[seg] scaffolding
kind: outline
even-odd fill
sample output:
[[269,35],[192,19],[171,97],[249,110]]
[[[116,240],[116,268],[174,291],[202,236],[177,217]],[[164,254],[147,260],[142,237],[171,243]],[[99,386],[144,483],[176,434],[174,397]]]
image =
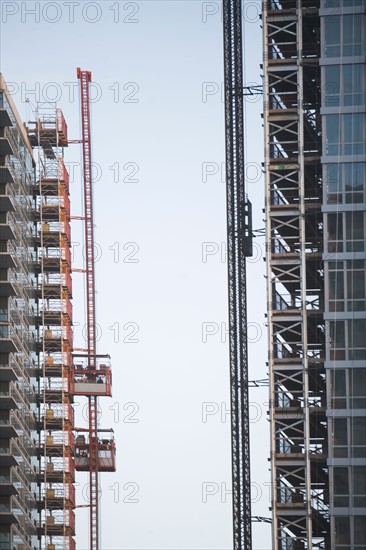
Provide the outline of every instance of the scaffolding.
[[321,124],[320,113],[321,97],[319,61],[320,53],[319,0],[265,0],[263,6],[265,79],[264,83],[266,202],[269,345],[271,444],[273,550],[329,549],[329,496],[327,462],[326,395],[324,357],[325,341],[323,316],[324,312],[322,195],[321,158]]
[[74,416],[71,386],[73,334],[72,327],[72,305],[70,207],[68,174],[63,161],[63,149],[68,146],[67,127],[61,111],[54,104],[42,103],[37,106],[36,121],[29,124],[28,133],[31,144],[38,150],[38,181],[34,189],[35,213],[34,211],[35,227],[37,294],[37,318],[38,340],[36,350],[38,357],[38,431],[39,437],[38,450],[39,466],[37,478],[38,484],[38,502],[39,518],[38,533],[41,548],[48,550],[75,550],[75,536],[74,439]]

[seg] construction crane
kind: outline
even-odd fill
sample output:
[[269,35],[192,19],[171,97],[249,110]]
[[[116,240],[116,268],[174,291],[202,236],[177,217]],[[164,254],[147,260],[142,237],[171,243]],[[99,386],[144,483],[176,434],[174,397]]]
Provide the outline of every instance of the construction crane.
[[[81,113],[82,127],[83,170],[84,192],[84,206],[85,248],[86,294],[87,324],[87,352],[88,370],[95,370],[96,342],[95,294],[94,259],[94,236],[93,213],[92,175],[91,152],[91,131],[89,85],[92,76],[90,71],[82,71],[78,67],[77,76],[80,81]],[[88,407],[90,458],[89,486],[90,494],[90,550],[98,550],[99,515],[98,510],[98,436],[97,413],[97,396],[88,396]]]
[[76,470],[89,472],[90,542],[90,550],[99,550],[99,490],[98,475],[99,471],[115,471],[115,449],[113,437],[98,439],[99,432],[109,432],[113,430],[98,430],[98,396],[111,396],[111,370],[108,364],[109,355],[97,355],[96,342],[95,283],[93,204],[91,145],[90,84],[92,76],[90,71],[83,71],[78,67],[77,74],[80,84],[83,163],[84,213],[83,217],[85,230],[85,267],[84,271],[86,279],[86,347],[83,353],[74,354],[73,395],[85,395],[88,399],[88,429],[76,429],[77,435],[75,445],[75,466]]
[[223,0],[224,63],[225,79],[225,113],[227,212],[229,308],[230,375],[231,383],[231,414],[233,509],[233,528],[234,550],[251,550],[252,545],[251,522],[249,423],[248,364],[246,286],[246,257],[252,254],[251,206],[245,195],[244,163],[243,91],[242,56],[242,21],[241,0]]

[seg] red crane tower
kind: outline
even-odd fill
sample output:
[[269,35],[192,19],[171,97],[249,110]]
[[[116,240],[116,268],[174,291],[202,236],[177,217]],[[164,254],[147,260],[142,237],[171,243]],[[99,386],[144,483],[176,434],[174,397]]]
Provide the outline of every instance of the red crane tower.
[[113,430],[98,430],[98,396],[111,396],[111,369],[108,361],[109,355],[97,355],[96,342],[95,285],[95,271],[93,217],[93,201],[91,147],[90,89],[91,71],[83,71],[78,67],[77,76],[80,82],[83,162],[84,206],[85,244],[85,257],[87,329],[87,346],[84,354],[73,354],[76,360],[74,365],[73,388],[74,395],[83,395],[88,397],[88,417],[89,425],[88,429],[77,429],[78,433],[75,444],[75,469],[81,471],[89,471],[90,509],[90,550],[99,550],[99,519],[98,508],[99,496],[98,471],[115,471],[115,447],[113,437],[100,438],[98,432],[109,432]]

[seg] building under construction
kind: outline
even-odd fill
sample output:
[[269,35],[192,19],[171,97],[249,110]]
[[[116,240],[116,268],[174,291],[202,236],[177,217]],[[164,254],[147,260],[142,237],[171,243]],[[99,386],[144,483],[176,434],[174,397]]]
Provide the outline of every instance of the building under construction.
[[269,348],[273,544],[273,550],[353,550],[366,548],[366,385],[365,202],[365,137],[366,67],[365,63],[366,5],[364,0],[265,0],[263,5],[264,55],[264,101]]
[[[364,550],[366,546],[366,252],[365,248],[366,92],[366,0],[263,0],[265,175],[270,404],[273,550]],[[0,84],[0,371],[1,377],[0,408],[0,544],[2,550],[71,550],[75,547],[74,492],[75,471],[89,472],[90,549],[98,550],[98,473],[115,470],[115,445],[110,431],[100,430],[97,420],[97,398],[111,396],[111,369],[108,355],[97,355],[94,274],[94,254],[89,85],[92,73],[79,70],[83,152],[84,216],[86,255],[84,268],[76,269],[71,265],[69,178],[64,163],[64,150],[71,144],[62,112],[54,105],[40,104],[26,132],[2,80]],[[251,207],[245,192],[243,103],[242,16],[240,0],[223,0],[225,81],[228,242],[234,550],[252,550],[251,521],[247,329],[245,261],[251,253]],[[72,272],[81,271],[86,277],[87,341],[84,348],[73,347]],[[88,426],[74,426],[73,396],[85,396],[88,401]]]
[[[27,130],[21,121],[2,78],[0,84],[0,186],[1,190],[0,251],[0,340],[1,350],[0,373],[1,377],[0,408],[1,465],[0,472],[0,545],[2,550],[73,550],[75,546],[75,471],[90,472],[90,548],[98,549],[98,472],[115,472],[115,445],[111,430],[99,430],[96,413],[98,397],[111,396],[111,367],[108,355],[97,355],[95,343],[95,293],[93,284],[86,297],[88,304],[88,340],[85,346],[76,350],[73,343],[72,281],[69,178],[64,161],[64,150],[69,144],[67,125],[61,110],[55,104],[39,103]],[[89,128],[79,141],[89,154],[84,165],[84,200],[88,207],[82,219],[86,226],[92,221],[91,156]],[[89,425],[84,427],[74,426],[74,396],[85,396],[89,403]],[[88,113],[88,79],[81,86],[83,116]],[[76,271],[85,272],[89,280],[94,277],[94,260],[87,255],[87,267]],[[87,227],[87,245],[94,247],[93,236]]]

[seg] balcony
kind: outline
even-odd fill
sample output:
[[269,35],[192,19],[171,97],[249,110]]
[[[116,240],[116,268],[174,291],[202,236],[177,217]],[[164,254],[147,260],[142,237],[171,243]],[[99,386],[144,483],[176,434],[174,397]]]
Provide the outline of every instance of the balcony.
[[7,222],[3,223],[0,223],[0,240],[5,241],[10,240],[14,240],[15,238],[15,228],[13,224],[9,218],[8,217]]
[[13,448],[12,450],[10,446],[10,442],[9,439],[6,445],[6,437],[4,441],[0,444],[0,453],[1,465],[5,467],[16,466],[18,465],[17,461],[13,452]]
[[13,125],[7,109],[3,108],[0,108],[0,127],[8,127]]
[[[0,418],[0,429],[2,438],[14,438],[18,436],[17,432],[13,424],[12,418],[12,414],[8,415],[8,416],[3,414]],[[2,411],[0,412],[4,413],[7,411]]]
[[9,501],[8,503],[2,502],[4,503],[0,503],[0,525],[9,525],[17,522],[17,520],[16,516],[12,510],[12,507],[10,502],[10,498],[9,496]]
[[5,250],[0,252],[0,268],[3,269],[11,268],[15,268],[15,263],[12,254],[10,250]]
[[0,182],[1,184],[5,184],[14,183],[14,179],[11,168],[10,163],[6,159],[5,164],[0,165]]
[[[0,410],[8,410],[20,408],[23,403],[23,399],[17,387],[14,383],[10,382],[9,386],[7,391],[0,391]],[[1,380],[4,381],[3,377],[1,377]],[[2,375],[2,370],[0,372]]]
[[13,155],[14,155],[16,150],[15,151],[12,147],[11,142],[7,137],[0,137],[0,156]]
[[[2,353],[13,353],[19,351],[15,343],[14,339],[16,336],[15,329],[7,322],[0,322],[0,341],[1,349]],[[9,370],[9,366],[4,364],[0,364],[1,374],[2,374],[1,379],[4,380],[16,380],[17,378],[15,372],[13,376],[10,372],[6,373],[6,370]],[[10,375],[10,378],[6,377]]]
[[15,210],[13,202],[11,196],[8,194],[4,194],[0,195],[0,212],[10,212]]

